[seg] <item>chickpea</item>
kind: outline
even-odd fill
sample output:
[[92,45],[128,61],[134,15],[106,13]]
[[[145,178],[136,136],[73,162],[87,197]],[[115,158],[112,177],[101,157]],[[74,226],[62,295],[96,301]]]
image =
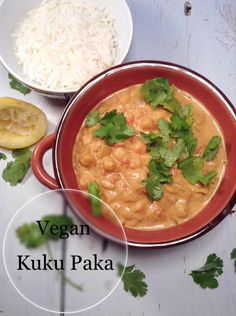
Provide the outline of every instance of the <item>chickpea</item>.
[[138,140],[136,140],[136,141],[132,143],[132,149],[135,153],[142,154],[146,153],[146,145],[142,142]]
[[95,161],[93,156],[90,150],[85,150],[82,152],[81,153],[79,157],[79,161],[83,166],[88,167],[93,165]]
[[110,155],[111,151],[111,148],[110,147],[106,145],[102,145],[98,150],[97,155],[98,158],[102,158],[106,156]]
[[140,119],[139,122],[140,128],[143,130],[152,130],[156,128],[156,124],[155,123],[152,119],[147,117],[144,117]]
[[132,154],[134,155],[130,155],[128,160],[129,166],[132,169],[136,169],[140,167],[141,166],[141,162],[140,157],[136,154]]
[[106,171],[114,171],[116,166],[116,165],[112,157],[108,156],[104,157],[102,161],[103,169]]
[[118,148],[114,148],[113,154],[116,159],[120,161],[124,160],[127,156],[127,150],[125,148],[119,147]]
[[132,209],[134,212],[138,212],[146,210],[145,209],[145,202],[144,200],[140,200],[134,203],[133,204]]
[[177,217],[177,218],[181,218],[183,219],[187,217],[188,213],[187,204],[186,206],[186,201],[182,199],[179,199],[176,203],[171,206],[169,210],[170,211],[172,215],[171,217],[174,219]]
[[104,188],[109,189],[113,189],[114,187],[114,183],[113,185],[110,181],[103,179],[101,182],[101,184]]

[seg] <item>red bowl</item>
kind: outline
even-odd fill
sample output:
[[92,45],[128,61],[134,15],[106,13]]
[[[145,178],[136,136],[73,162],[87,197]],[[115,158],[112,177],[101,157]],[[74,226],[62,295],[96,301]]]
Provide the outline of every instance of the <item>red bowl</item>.
[[[160,230],[148,231],[143,231],[132,229],[125,229],[128,242],[131,245],[148,247],[155,246],[160,247],[179,244],[195,238],[210,230],[228,214],[236,202],[236,169],[235,165],[236,151],[236,112],[232,104],[222,92],[211,82],[201,75],[189,69],[175,64],[158,61],[139,61],[120,65],[109,69],[99,74],[84,85],[70,101],[62,116],[55,133],[42,140],[35,149],[32,158],[32,168],[39,181],[51,189],[63,188],[68,189],[79,189],[72,165],[72,152],[77,134],[87,114],[102,100],[115,92],[132,85],[142,83],[146,80],[156,77],[167,77],[172,84],[192,95],[204,104],[217,121],[223,133],[226,147],[228,161],[224,176],[214,196],[205,208],[198,214],[189,220],[174,227]],[[95,226],[110,238],[117,237],[115,230],[111,223],[105,220],[99,221],[90,213],[88,201],[83,197],[78,202],[75,197],[70,196],[75,212],[87,222]],[[47,174],[42,163],[44,152],[53,147],[53,163],[56,180]]]

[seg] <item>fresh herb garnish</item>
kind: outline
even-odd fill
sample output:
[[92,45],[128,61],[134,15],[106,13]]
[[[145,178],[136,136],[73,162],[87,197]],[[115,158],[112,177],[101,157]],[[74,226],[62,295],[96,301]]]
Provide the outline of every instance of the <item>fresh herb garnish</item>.
[[7,157],[4,153],[0,153],[0,160],[6,160],[7,158]]
[[158,127],[160,131],[160,137],[162,138],[163,142],[168,143],[170,139],[171,134],[171,130],[170,125],[168,121],[163,119],[160,119],[158,122]]
[[125,292],[129,292],[135,297],[140,296],[138,297],[143,297],[147,294],[148,286],[144,280],[145,278],[145,274],[141,271],[135,268],[135,265],[133,265],[125,267],[120,263],[118,263],[117,266],[118,271],[118,275],[121,276],[123,272],[123,274],[122,279],[124,287]]
[[198,183],[199,182],[204,185],[207,185],[210,181],[211,179],[217,175],[217,171],[211,171],[205,175],[203,175],[203,166],[204,160],[200,157],[190,157],[184,160],[183,160],[178,163],[178,167],[181,171],[183,176],[186,178],[189,183],[194,184]]
[[135,130],[132,126],[128,126],[127,123],[126,119],[123,113],[117,112],[117,110],[112,110],[114,111],[108,112],[106,113],[100,121],[101,127],[93,132],[93,135],[98,138],[101,138],[105,140],[106,144],[111,145],[113,145],[119,143],[135,134]]
[[8,162],[6,167],[3,171],[2,175],[3,179],[7,182],[12,186],[16,186],[18,183],[22,182],[26,174],[30,167],[31,158],[32,152],[27,148],[23,148],[25,149],[21,149],[13,150],[13,151],[12,155],[14,159],[14,161],[12,161]]
[[204,151],[203,156],[203,157],[206,161],[210,161],[214,160],[219,150],[219,145],[221,144],[222,140],[220,136],[213,136],[210,140]]
[[164,194],[162,188],[161,189],[161,184],[167,183],[171,183],[173,181],[172,176],[170,172],[170,168],[168,168],[162,160],[158,161],[153,159],[149,162],[148,169],[149,167],[149,172],[148,177],[147,179],[143,181],[143,186],[144,185],[147,191],[149,197],[154,201],[159,200],[163,195]]
[[236,248],[234,248],[231,253],[230,257],[232,260],[236,260]]
[[235,272],[236,274],[236,248],[234,248],[231,253],[230,257],[233,261],[234,259],[234,264]]
[[222,274],[223,272],[223,260],[215,254],[210,254],[207,258],[206,263],[200,268],[196,270],[193,270],[190,274],[192,277],[195,283],[199,284],[202,288],[209,288],[213,289],[218,287],[218,282],[216,278]]
[[100,113],[97,111],[93,111],[88,114],[90,115],[88,115],[85,123],[87,127],[91,127],[96,125],[96,124],[100,122]]
[[[36,248],[44,244],[50,240],[59,240],[59,233],[54,235],[55,234],[51,234],[50,230],[47,226],[43,235],[38,225],[34,222],[28,224],[26,223],[17,228],[16,233],[20,241],[28,248]],[[65,215],[48,215],[41,218],[42,225],[48,221],[54,224],[59,226],[64,225],[68,225],[68,230],[70,225],[74,224],[71,218]]]
[[154,78],[156,79],[148,80],[142,85],[140,90],[143,97],[146,102],[150,104],[153,109],[157,108],[158,106],[162,106],[167,109],[169,110],[169,106],[172,110],[173,106],[169,102],[173,99],[173,95],[174,87],[169,85],[169,81],[165,78]]
[[100,199],[100,188],[99,184],[95,181],[93,182],[91,182],[88,186],[88,190],[89,194],[91,194],[90,198],[92,209],[92,214],[95,216],[100,216],[102,213],[101,209],[102,207]]
[[11,88],[20,92],[25,95],[30,93],[32,91],[22,83],[15,78],[14,76],[9,73],[8,76],[9,80],[9,84]]

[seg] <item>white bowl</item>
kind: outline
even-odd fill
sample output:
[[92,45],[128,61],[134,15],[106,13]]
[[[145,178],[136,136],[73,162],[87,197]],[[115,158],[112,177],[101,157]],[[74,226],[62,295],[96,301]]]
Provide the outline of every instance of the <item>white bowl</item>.
[[[41,1],[37,0],[2,0],[0,3],[0,32],[1,36],[0,55],[0,60],[7,70],[15,77],[31,89],[48,96],[61,97],[68,94],[70,95],[75,93],[75,90],[53,90],[42,86],[34,82],[24,73],[22,68],[18,63],[14,50],[14,38],[12,35],[21,21],[25,18],[28,11],[38,7]],[[114,65],[120,64],[125,59],[130,47],[133,35],[133,24],[131,12],[125,0],[96,0],[96,6],[100,5],[107,8],[115,18],[115,22],[117,33],[117,39],[118,45]]]

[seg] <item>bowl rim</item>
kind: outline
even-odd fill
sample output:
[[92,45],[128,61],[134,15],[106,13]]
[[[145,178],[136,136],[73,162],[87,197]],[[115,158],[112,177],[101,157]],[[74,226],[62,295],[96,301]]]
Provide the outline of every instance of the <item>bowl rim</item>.
[[[42,94],[50,96],[59,96],[67,98],[68,95],[73,95],[82,87],[79,87],[79,89],[55,89],[45,88],[38,84],[28,79],[26,79],[19,75],[14,72],[6,62],[3,57],[0,50],[0,61],[1,63],[7,71],[11,74],[19,81],[30,89]],[[118,60],[114,62],[114,63],[111,67],[115,67],[123,62],[124,60],[127,56],[131,46],[133,40],[134,28],[134,24],[133,19],[130,8],[127,2],[127,0],[119,0],[122,1],[127,14],[127,33],[129,30],[129,35],[127,43],[123,53]],[[4,0],[0,1],[0,10],[2,5],[2,4],[8,0]],[[104,71],[111,68],[110,67],[106,69]]]
[[[55,132],[55,142],[53,148],[53,166],[55,175],[60,187],[65,188],[61,175],[60,168],[58,161],[60,136],[63,127],[63,123],[71,109],[72,109],[78,98],[95,84],[107,76],[122,69],[127,69],[135,67],[152,66],[154,67],[159,66],[183,71],[184,72],[198,80],[212,90],[220,99],[224,104],[233,118],[236,120],[236,110],[231,102],[219,88],[207,78],[193,70],[183,66],[173,63],[163,61],[151,60],[143,60],[139,61],[130,62],[112,67],[102,72],[91,79],[81,87],[78,91],[70,100],[62,115]],[[231,197],[227,202],[223,209],[209,223],[190,234],[175,240],[164,242],[143,243],[130,241],[128,239],[128,244],[131,246],[147,248],[154,247],[160,248],[178,245],[184,243],[188,242],[201,236],[212,229],[224,219],[230,212],[236,202],[236,192],[235,190]],[[82,213],[77,214],[84,220],[86,220]]]

